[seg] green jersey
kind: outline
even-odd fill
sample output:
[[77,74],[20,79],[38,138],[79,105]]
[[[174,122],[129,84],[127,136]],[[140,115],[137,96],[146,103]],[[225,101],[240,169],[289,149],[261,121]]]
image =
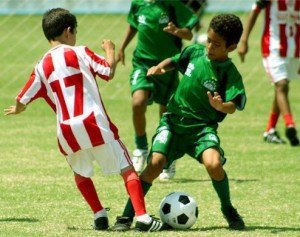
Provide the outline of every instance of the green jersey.
[[174,123],[178,129],[183,130],[195,129],[195,127],[208,125],[211,126],[215,126],[225,118],[226,114],[216,110],[211,106],[207,95],[207,91],[214,92],[218,92],[222,98],[224,102],[233,101],[237,109],[241,110],[245,107],[246,99],[245,91],[241,75],[237,69],[230,59],[229,59],[224,62],[212,61],[206,55],[206,51],[204,45],[191,45],[186,48],[179,54],[175,55],[172,59],[174,66],[184,75],[175,93],[170,100],[168,104],[168,111],[174,115]]
[[192,29],[197,24],[198,20],[197,16],[188,8],[178,0],[132,0],[130,9],[127,20],[130,25],[138,31],[137,45],[133,55],[139,58],[160,61],[180,52],[182,44],[181,39],[169,33],[163,31],[163,28],[167,26],[169,22],[173,22],[178,28],[187,28]]

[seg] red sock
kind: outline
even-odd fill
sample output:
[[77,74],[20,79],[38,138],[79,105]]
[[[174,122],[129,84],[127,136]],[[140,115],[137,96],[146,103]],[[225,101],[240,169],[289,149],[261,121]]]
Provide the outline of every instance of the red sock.
[[139,178],[136,172],[132,169],[131,169],[122,174],[122,176],[124,180],[126,188],[131,200],[131,202],[136,214],[136,216],[139,216],[147,213],[146,212],[144,197],[142,186]]
[[270,129],[275,128],[279,117],[279,114],[275,113],[271,113],[269,117],[269,119],[266,130],[268,132]]
[[103,206],[101,204],[94,186],[93,182],[90,178],[86,178],[82,176],[78,175],[75,175],[75,182],[79,190],[86,201],[89,205],[93,212],[96,213],[101,210],[103,209]]
[[286,114],[283,116],[285,123],[286,127],[292,127],[290,126],[294,127],[295,126],[295,122],[294,122],[292,114],[288,113],[290,114]]

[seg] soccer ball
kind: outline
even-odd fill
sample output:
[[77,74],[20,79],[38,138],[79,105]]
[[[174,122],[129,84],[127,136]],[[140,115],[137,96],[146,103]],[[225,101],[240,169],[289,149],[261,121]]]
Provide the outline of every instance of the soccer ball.
[[168,195],[161,201],[160,206],[160,217],[163,223],[165,223],[169,225],[175,229],[187,229],[193,226],[197,219],[198,215],[198,206],[194,198],[188,194],[184,192],[173,192]]

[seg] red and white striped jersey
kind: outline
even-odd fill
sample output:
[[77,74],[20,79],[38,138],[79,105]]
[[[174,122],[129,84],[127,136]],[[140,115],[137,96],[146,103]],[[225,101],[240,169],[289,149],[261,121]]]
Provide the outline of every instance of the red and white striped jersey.
[[44,98],[47,102],[57,114],[57,134],[60,151],[66,156],[80,150],[86,149],[106,143],[110,142],[119,138],[116,126],[111,122],[103,104],[96,80],[96,75],[105,80],[109,80],[110,66],[104,57],[97,55],[85,46],[76,46],[60,45],[49,50],[35,68],[26,84],[16,98],[21,104],[27,104],[40,97]]
[[259,0],[253,5],[253,9],[259,13],[261,9],[265,9],[264,27],[261,44],[263,57],[267,57],[271,55],[282,57],[299,58],[300,56],[300,0]]

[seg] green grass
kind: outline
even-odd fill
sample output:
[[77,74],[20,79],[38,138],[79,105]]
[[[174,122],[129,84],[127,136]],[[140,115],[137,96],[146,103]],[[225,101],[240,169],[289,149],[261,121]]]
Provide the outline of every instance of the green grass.
[[[259,49],[260,28],[258,23],[251,37],[251,47],[246,63],[241,64],[235,51],[231,56],[243,75],[249,101],[244,111],[228,116],[220,127],[220,135],[228,160],[225,167],[230,179],[232,201],[244,217],[248,230],[241,232],[229,231],[219,209],[219,203],[205,169],[187,156],[178,162],[175,179],[167,183],[156,181],[146,198],[148,212],[158,215],[158,206],[164,196],[175,190],[188,192],[195,197],[199,206],[199,217],[195,225],[188,231],[171,231],[162,235],[169,236],[300,236],[300,167],[299,163],[300,153],[299,148],[292,148],[288,145],[275,146],[263,143],[262,136],[267,120],[273,95],[273,89],[263,69]],[[136,236],[135,232],[117,233],[112,232],[98,233],[90,228],[94,217],[75,187],[71,170],[57,149],[55,117],[44,101],[36,101],[20,116],[0,116],[0,236]],[[3,109],[14,103],[14,98],[27,79],[34,65],[49,47],[40,28],[41,16],[0,16],[0,40],[1,44],[0,105]],[[133,41],[127,49],[126,67],[118,66],[115,79],[109,83],[103,82],[99,83],[103,99],[111,118],[119,128],[121,138],[130,150],[134,148],[128,76],[131,69],[131,57],[134,46]],[[116,43],[117,49],[123,38],[127,24],[125,15],[79,15],[78,45],[84,44],[101,54],[100,46],[102,38],[110,38]],[[104,176],[97,166],[94,181],[103,204],[111,209],[109,216],[111,225],[116,216],[121,214],[127,195],[121,179],[118,175]],[[299,80],[291,83],[290,99],[296,120],[300,124],[300,107]],[[158,121],[158,113],[157,106],[150,106],[148,110],[148,135],[152,135]],[[204,15],[203,24],[207,25],[211,15]],[[282,135],[284,130],[282,118],[278,127]],[[161,236],[158,232],[150,236]],[[241,15],[244,22],[247,15]]]

